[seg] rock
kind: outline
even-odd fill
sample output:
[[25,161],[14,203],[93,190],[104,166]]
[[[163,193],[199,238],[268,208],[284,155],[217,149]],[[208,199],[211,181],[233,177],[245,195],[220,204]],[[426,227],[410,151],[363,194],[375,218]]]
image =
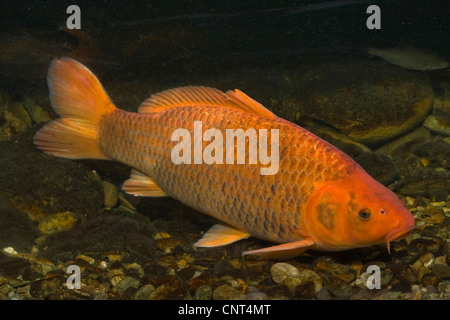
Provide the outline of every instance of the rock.
[[170,277],[169,280],[160,285],[156,287],[156,289],[151,292],[149,296],[149,300],[169,300],[180,299],[189,291],[189,286],[182,283],[175,277]]
[[301,74],[297,82],[297,101],[302,101],[296,111],[327,124],[346,134],[351,138],[359,142],[373,144],[388,140],[409,131],[422,121],[431,109],[433,97],[433,89],[427,76],[413,71],[400,69],[394,66],[386,65],[378,62],[352,59],[348,61],[331,61],[316,65],[312,65]]
[[40,222],[38,227],[42,234],[50,235],[61,231],[70,229],[74,225],[77,219],[74,213],[68,212],[63,212],[61,213],[54,214],[45,218]]
[[55,298],[57,294],[61,291],[63,287],[63,283],[66,281],[62,274],[56,273],[57,274],[48,275],[42,279],[33,281],[30,286],[30,292],[31,296],[41,298]]
[[430,286],[437,287],[437,286],[440,281],[440,277],[435,274],[431,272],[429,273],[427,273],[422,276],[422,283],[426,286]]
[[421,254],[427,252],[433,253],[435,255],[439,255],[440,253],[443,249],[444,244],[441,239],[436,238],[428,239],[418,238],[420,239],[415,239],[410,242],[408,246],[408,252],[411,254]]
[[258,290],[256,287],[250,286],[249,286],[246,293],[245,298],[247,300],[267,300],[268,298],[267,294]]
[[52,120],[50,116],[41,106],[37,105],[35,101],[28,97],[24,97],[23,104],[34,123],[39,123],[48,122]]
[[277,286],[272,286],[266,290],[265,291],[269,299],[280,300],[287,300],[291,298],[292,294],[290,290],[287,286],[283,285],[275,285]]
[[24,106],[22,102],[15,101],[10,103],[6,107],[8,111],[12,113],[15,117],[25,124],[27,127],[31,126],[32,122],[32,121],[29,114]]
[[283,284],[286,280],[288,278],[294,278],[298,277],[299,273],[299,270],[295,267],[287,263],[279,262],[281,263],[275,263],[271,268],[271,273],[273,281],[278,284]]
[[442,82],[437,85],[437,90],[436,90],[438,94],[434,97],[433,106],[433,113],[437,115],[448,116],[450,116],[450,82]]
[[392,271],[394,272],[394,276],[399,279],[408,281],[410,283],[415,283],[417,278],[416,275],[412,269],[408,264],[404,263],[399,263],[392,266]]
[[329,292],[325,286],[319,291],[319,292],[316,297],[319,300],[332,300],[334,299],[330,292]]
[[[304,285],[309,283],[313,283],[314,292],[317,294],[321,289],[322,287],[322,282],[321,278],[317,273],[312,270],[304,268],[299,268],[299,273],[297,277],[299,280],[298,284],[295,286]],[[302,289],[298,289],[301,290],[306,289],[304,288]]]
[[293,293],[296,287],[307,283],[312,282],[314,287],[314,291],[315,293],[319,292],[322,287],[322,281],[320,277],[317,273],[312,270],[307,269],[303,268],[298,269],[295,267],[287,263],[275,263],[271,268],[271,272],[273,281],[278,284],[282,284],[287,286]]
[[176,238],[172,237],[168,238],[166,238],[155,240],[155,243],[157,247],[165,253],[172,253],[173,249],[178,246],[182,244],[182,241]]
[[450,169],[450,164],[447,162],[450,157],[450,144],[445,141],[442,138],[436,137],[430,141],[414,147],[413,150],[414,154],[423,159],[427,159],[426,165],[422,164],[423,165],[430,168],[439,168]]
[[415,146],[422,144],[431,140],[431,134],[427,129],[423,127],[419,127],[419,128],[400,137],[391,142],[387,143],[376,150],[377,153],[380,153],[390,157],[394,157],[398,156],[402,154],[410,154]]
[[450,279],[450,266],[439,264],[434,264],[432,267],[432,272],[441,279],[443,280],[448,279]]
[[245,298],[245,294],[243,293],[239,290],[234,288],[227,285],[221,285],[214,289],[213,294],[213,300],[242,300]]
[[380,285],[383,287],[383,286],[387,286],[391,281],[394,275],[394,274],[391,269],[384,269],[386,270],[382,270],[381,273]]
[[445,220],[445,216],[442,208],[438,207],[430,206],[425,207],[420,213],[420,215],[416,220],[416,227],[422,230],[426,227],[428,226],[432,226],[436,224],[443,223]]
[[195,300],[211,300],[213,293],[212,287],[209,285],[204,285],[199,287],[198,287],[196,291],[195,292],[195,297],[194,295]]
[[191,287],[194,292],[199,288],[205,286],[211,286],[212,284],[212,276],[210,272],[208,271],[204,271],[199,275],[191,279],[188,283]]
[[9,139],[10,137],[20,133],[27,129],[27,124],[18,118],[10,112],[1,108],[0,105],[0,141],[4,141]]
[[446,200],[447,196],[450,191],[450,172],[439,170],[426,170],[422,168],[421,170],[416,170],[412,174],[405,177],[398,182],[389,186],[395,193],[416,197],[423,196],[438,201]]
[[215,286],[224,285],[226,285],[236,289],[244,293],[247,291],[248,285],[245,281],[240,278],[235,279],[231,276],[227,275],[222,277],[221,276],[220,280],[215,283]]
[[448,117],[433,115],[429,115],[425,120],[423,126],[433,132],[437,134],[440,134],[446,136],[450,136],[450,118]]
[[312,299],[316,297],[316,295],[320,290],[316,292],[316,290],[314,282],[310,281],[308,281],[308,282],[297,285],[294,290],[294,297],[298,299]]
[[126,278],[126,276],[121,272],[123,271],[119,270],[111,276],[109,281],[110,281],[111,286],[113,287],[117,286],[120,282]]
[[347,298],[352,294],[352,289],[350,285],[330,272],[326,271],[322,269],[317,269],[317,272],[320,276],[323,282],[323,284],[328,290],[331,293],[336,297]]
[[357,291],[353,293],[349,298],[349,300],[369,300],[371,296],[368,290],[365,290],[361,288],[354,291]]
[[431,252],[427,252],[423,254],[411,265],[412,270],[417,273],[421,267],[425,267],[426,269],[430,268],[434,261],[434,256]]
[[0,251],[0,275],[14,278],[27,272],[25,271],[30,269],[30,262],[24,259],[17,257],[11,257],[7,255]]
[[156,289],[155,288],[153,285],[149,284],[144,284],[146,285],[141,286],[136,293],[134,298],[137,300],[148,300],[150,296],[151,292],[152,292]]
[[332,258],[327,256],[325,256],[317,259],[314,263],[314,270],[321,269],[331,273],[348,283],[352,282],[356,277],[356,271],[351,266],[338,263]]
[[116,206],[118,202],[118,193],[117,189],[115,185],[111,183],[106,181],[102,181],[103,185],[104,195],[104,206],[107,208],[112,208]]
[[139,280],[133,278],[128,276],[127,276],[124,278],[118,283],[112,289],[120,293],[124,293],[128,288],[132,287],[137,289],[138,288],[140,283]]

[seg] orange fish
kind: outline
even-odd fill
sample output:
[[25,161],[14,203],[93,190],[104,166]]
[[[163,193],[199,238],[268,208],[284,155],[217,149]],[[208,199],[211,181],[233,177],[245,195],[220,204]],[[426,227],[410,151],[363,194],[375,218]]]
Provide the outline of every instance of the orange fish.
[[[223,222],[212,227],[195,245],[199,247],[221,246],[252,236],[277,243],[275,246],[243,252],[275,258],[291,258],[309,249],[331,251],[338,251],[386,242],[389,248],[390,242],[405,236],[414,228],[414,219],[411,213],[404,207],[395,194],[372,178],[353,160],[335,147],[299,126],[278,117],[259,103],[238,90],[225,92],[205,87],[185,87],[172,89],[155,94],[142,103],[137,113],[126,112],[115,107],[97,78],[84,66],[68,57],[52,61],[47,75],[52,106],[61,117],[47,124],[35,135],[34,142],[38,148],[49,154],[70,159],[88,158],[116,160],[132,167],[131,178],[124,183],[123,188],[128,193],[144,196],[170,196],[195,209]],[[217,129],[225,136],[227,129],[268,129],[267,140],[276,138],[270,131],[277,128],[279,137],[279,170],[274,174],[261,174],[260,169],[267,166],[261,162],[239,164],[173,163],[172,152],[179,142],[172,139],[173,131],[183,128],[194,136],[194,121],[202,121],[201,135],[208,129]],[[210,144],[203,140],[200,145],[204,148]],[[245,150],[246,160],[251,155]],[[228,151],[223,146],[223,155]]]

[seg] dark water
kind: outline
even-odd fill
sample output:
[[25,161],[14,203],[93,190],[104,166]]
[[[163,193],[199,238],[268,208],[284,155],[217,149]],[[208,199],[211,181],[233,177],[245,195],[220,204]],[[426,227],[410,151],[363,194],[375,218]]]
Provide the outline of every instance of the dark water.
[[[231,299],[312,299],[449,299],[450,149],[450,69],[424,71],[408,69],[367,53],[367,48],[415,48],[443,61],[450,61],[449,32],[449,7],[447,1],[223,1],[214,5],[204,1],[68,1],[0,1],[0,231],[0,299]],[[301,125],[334,144],[351,156],[373,176],[403,199],[415,217],[417,228],[409,238],[391,245],[390,256],[383,245],[333,254],[317,252],[288,261],[293,267],[314,270],[323,288],[316,292],[310,281],[297,286],[276,282],[271,271],[276,261],[240,257],[243,250],[271,245],[253,238],[225,247],[199,251],[191,246],[215,221],[169,198],[138,198],[115,192],[129,176],[129,168],[112,162],[88,160],[69,161],[44,155],[31,144],[34,133],[56,115],[50,106],[45,76],[51,59],[67,55],[85,64],[97,75],[117,106],[135,112],[139,104],[153,93],[178,86],[201,85],[227,90],[239,88],[280,116]],[[382,268],[384,280],[381,290],[372,291],[359,284],[360,274],[374,261]],[[81,291],[66,289],[67,267],[73,264],[83,266]],[[81,10],[81,30],[68,30],[66,8],[75,3]],[[368,30],[366,9],[371,4],[377,4],[381,11],[381,29]],[[110,190],[111,203],[107,206],[103,191]],[[414,52],[400,58],[408,60]]]

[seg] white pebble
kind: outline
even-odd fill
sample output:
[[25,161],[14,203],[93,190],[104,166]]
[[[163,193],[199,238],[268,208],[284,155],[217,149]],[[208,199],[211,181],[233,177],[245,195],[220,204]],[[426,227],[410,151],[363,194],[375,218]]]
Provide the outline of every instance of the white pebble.
[[17,253],[13,247],[6,247],[2,250],[8,254],[12,255],[16,255]]

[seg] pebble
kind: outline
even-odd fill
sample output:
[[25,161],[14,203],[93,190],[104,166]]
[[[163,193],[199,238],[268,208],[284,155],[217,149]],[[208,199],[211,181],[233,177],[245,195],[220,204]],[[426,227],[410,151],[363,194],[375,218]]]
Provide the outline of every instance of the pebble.
[[297,285],[294,290],[294,297],[298,299],[312,299],[316,297],[316,294],[321,290],[317,291],[314,282],[310,281],[309,281],[308,282]]
[[212,276],[210,272],[208,271],[204,271],[199,275],[194,277],[190,280],[188,282],[194,292],[199,288],[203,286],[211,286],[212,284]]
[[245,294],[243,293],[239,290],[234,288],[227,285],[221,285],[214,289],[213,294],[213,300],[242,300],[245,298]]
[[450,118],[442,116],[433,115],[429,115],[425,120],[423,126],[433,132],[437,134],[440,134],[446,136],[450,136]]
[[267,300],[268,298],[267,294],[258,290],[258,288],[251,286],[249,286],[246,292],[245,297],[246,300]]
[[74,225],[78,218],[73,213],[69,212],[63,212],[61,213],[53,214],[45,218],[40,222],[38,227],[42,234],[49,235],[54,234],[61,231],[70,229]]
[[445,116],[450,116],[450,82],[445,82],[445,81],[438,84],[438,89],[437,91],[441,93],[437,95],[436,95],[434,99],[434,102],[433,109],[436,114],[447,115]]
[[317,259],[314,263],[314,269],[320,268],[321,269],[329,272],[348,283],[352,282],[356,277],[356,270],[350,266],[338,263],[334,259],[330,257],[325,256]]
[[292,298],[292,294],[290,290],[287,286],[283,285],[277,285],[273,286],[270,286],[265,292],[267,295],[269,299],[280,300],[287,300]]
[[416,282],[417,278],[415,273],[411,267],[408,264],[404,263],[399,263],[392,266],[392,271],[394,272],[394,276],[398,278],[399,279],[409,281],[407,282],[412,283]]
[[434,261],[434,256],[431,252],[427,252],[423,254],[411,265],[411,267],[417,274],[418,270],[422,267],[425,267],[426,269],[430,268]]
[[416,224],[417,228],[422,229],[426,228],[424,227],[431,226],[437,224],[442,223],[445,221],[445,217],[444,212],[442,207],[440,207],[431,205],[424,208],[421,212],[420,217],[416,220]]
[[48,113],[47,111],[46,111],[33,100],[29,97],[25,97],[23,101],[23,104],[32,120],[36,123],[43,123],[51,121],[52,119]]
[[182,241],[176,238],[172,237],[167,237],[169,238],[164,238],[156,240],[155,241],[156,246],[162,251],[165,253],[172,253],[174,248],[182,244]]
[[59,292],[63,289],[63,284],[66,280],[61,273],[57,273],[50,276],[46,276],[45,278],[33,281],[30,285],[30,294],[32,297],[47,298],[52,299],[50,298],[56,297]]
[[439,276],[433,273],[427,273],[422,276],[422,283],[426,286],[430,286],[437,287],[438,284],[440,280]]
[[349,298],[352,293],[352,288],[348,283],[341,279],[336,276],[330,272],[320,269],[318,269],[317,272],[320,276],[322,280],[324,285],[328,290],[332,294],[337,297],[344,298]]
[[293,293],[296,287],[311,282],[313,285],[313,292],[316,293],[320,291],[322,287],[322,281],[320,277],[317,273],[312,270],[304,268],[299,269],[292,265],[287,263],[276,263],[271,267],[271,271],[272,279],[275,283],[280,284],[286,285]]
[[115,185],[107,181],[102,181],[104,193],[104,206],[107,208],[112,208],[116,206],[119,200],[118,193],[117,189]]
[[450,279],[450,266],[445,265],[441,264],[434,264],[432,267],[432,272],[436,275],[441,279]]
[[[169,300],[180,299],[188,292],[190,287],[185,284],[180,282],[178,278],[174,276],[164,276],[160,277],[155,285],[156,289],[151,292],[149,296],[149,300]],[[159,284],[157,283],[162,281],[165,283]]]
[[3,125],[0,125],[0,141],[4,141],[10,139],[11,137],[24,131],[27,129],[27,124],[25,123],[9,112],[0,108],[0,121]]
[[271,273],[273,281],[278,284],[283,284],[287,278],[293,278],[298,277],[299,273],[299,270],[291,264],[281,262],[279,263],[275,263],[271,268]]
[[113,291],[114,290],[120,293],[124,293],[128,288],[132,287],[137,289],[139,287],[140,281],[131,277],[127,276],[125,277],[113,287]]
[[16,255],[17,253],[17,251],[12,247],[7,247],[3,248],[3,251],[10,255]]
[[155,288],[153,285],[149,284],[144,284],[146,285],[142,285],[137,291],[134,298],[137,300],[148,300],[151,293],[152,292],[156,289]]
[[209,285],[203,285],[199,287],[198,287],[196,291],[195,292],[194,299],[197,300],[208,300],[212,299],[213,294],[213,290],[211,286]]

